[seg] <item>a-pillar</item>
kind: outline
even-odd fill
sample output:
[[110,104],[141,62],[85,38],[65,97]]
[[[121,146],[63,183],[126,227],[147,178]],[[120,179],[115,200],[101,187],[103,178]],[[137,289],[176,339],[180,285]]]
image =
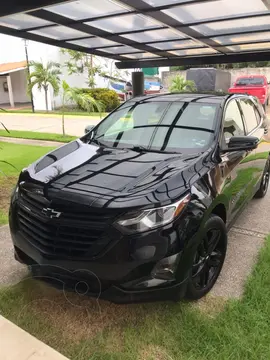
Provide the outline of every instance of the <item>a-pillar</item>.
[[15,107],[13,93],[12,84],[10,75],[7,75],[7,82],[8,86],[9,98],[10,105],[13,109]]
[[132,92],[134,98],[136,96],[140,96],[144,95],[144,73],[139,71],[137,72],[132,72]]

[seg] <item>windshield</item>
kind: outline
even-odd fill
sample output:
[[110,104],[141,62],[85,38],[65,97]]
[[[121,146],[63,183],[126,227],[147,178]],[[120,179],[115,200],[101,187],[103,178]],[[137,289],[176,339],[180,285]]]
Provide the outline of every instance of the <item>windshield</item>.
[[244,86],[251,85],[249,86],[260,85],[264,85],[264,78],[260,77],[247,77],[245,78],[241,78],[236,81],[236,86]]
[[141,147],[145,148],[149,151],[176,152],[196,152],[201,151],[206,148],[209,144],[213,135],[216,123],[217,105],[213,104],[184,102],[152,102],[129,102],[124,104],[97,126],[92,141],[109,147],[122,148],[128,148]]

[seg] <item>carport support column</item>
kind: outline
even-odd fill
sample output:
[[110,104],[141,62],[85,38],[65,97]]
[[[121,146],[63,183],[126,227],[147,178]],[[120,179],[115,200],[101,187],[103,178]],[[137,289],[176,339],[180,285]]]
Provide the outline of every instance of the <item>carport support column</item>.
[[12,84],[10,75],[7,75],[8,93],[9,91],[9,99],[11,107],[13,108],[15,107],[13,93]]
[[144,95],[144,73],[140,71],[136,72],[132,72],[132,91],[133,97],[137,96],[141,96]]

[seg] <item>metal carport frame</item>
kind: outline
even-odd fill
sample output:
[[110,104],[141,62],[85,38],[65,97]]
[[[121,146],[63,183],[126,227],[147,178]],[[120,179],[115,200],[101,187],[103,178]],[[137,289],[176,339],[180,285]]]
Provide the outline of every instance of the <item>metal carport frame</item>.
[[56,1],[37,0],[31,4],[25,1],[13,0],[0,4],[0,33],[19,37],[61,47],[85,52],[114,59],[118,68],[136,68],[178,65],[195,65],[270,60],[270,0],[116,0],[96,0]]

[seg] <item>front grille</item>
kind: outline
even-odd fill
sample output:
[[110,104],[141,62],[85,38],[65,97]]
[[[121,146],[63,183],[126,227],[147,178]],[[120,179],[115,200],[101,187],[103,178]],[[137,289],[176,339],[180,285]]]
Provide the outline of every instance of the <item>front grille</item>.
[[[43,197],[31,194],[21,191],[18,206],[18,217],[19,229],[25,239],[42,252],[42,253],[60,258],[90,258],[96,255],[106,247],[110,240],[105,233],[113,220],[112,214],[97,213],[93,213],[90,208],[76,208],[71,206],[54,204]],[[51,218],[42,213],[42,209],[49,207],[62,213],[59,218]]]

